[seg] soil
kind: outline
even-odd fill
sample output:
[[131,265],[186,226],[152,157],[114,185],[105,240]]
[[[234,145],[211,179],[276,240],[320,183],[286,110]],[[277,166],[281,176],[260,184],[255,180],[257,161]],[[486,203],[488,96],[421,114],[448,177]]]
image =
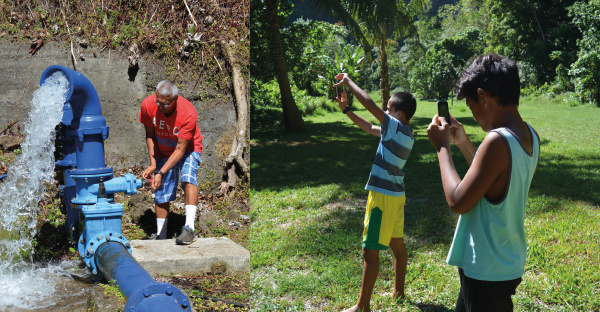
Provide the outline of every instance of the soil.
[[197,311],[211,311],[215,310],[222,311],[246,311],[250,309],[249,290],[249,276],[233,276],[218,274],[205,274],[207,275],[192,277],[160,277],[156,278],[157,281],[170,283],[177,286],[185,292],[193,303],[193,308]]

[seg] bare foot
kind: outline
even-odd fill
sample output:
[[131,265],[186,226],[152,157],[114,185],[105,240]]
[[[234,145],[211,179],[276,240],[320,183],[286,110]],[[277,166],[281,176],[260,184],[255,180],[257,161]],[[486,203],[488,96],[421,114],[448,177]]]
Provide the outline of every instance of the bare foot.
[[405,295],[403,294],[398,293],[400,292],[395,293],[391,292],[385,292],[380,295],[383,297],[391,297],[393,299],[405,299]]
[[404,300],[405,298],[405,294],[403,293],[397,292],[392,294],[392,299],[397,300],[397,299]]

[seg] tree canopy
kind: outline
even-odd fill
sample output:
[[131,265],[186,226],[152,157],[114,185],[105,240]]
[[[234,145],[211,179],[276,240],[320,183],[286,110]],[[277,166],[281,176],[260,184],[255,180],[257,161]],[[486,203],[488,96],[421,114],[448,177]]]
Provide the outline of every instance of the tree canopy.
[[[369,92],[380,91],[384,104],[391,92],[408,91],[423,99],[444,99],[450,96],[457,77],[476,56],[488,52],[503,54],[518,63],[523,94],[539,90],[552,94],[571,93],[583,103],[600,103],[600,0],[550,0],[450,0],[446,1],[422,0],[405,1],[395,0],[296,0],[312,5],[318,13],[329,12],[340,22],[334,23],[312,20],[310,15],[294,21],[285,20],[294,9],[289,0],[280,0],[279,15],[281,34],[281,42],[292,91],[300,100],[299,107],[303,114],[308,114],[306,97],[324,97],[332,101],[336,95],[331,88],[332,76],[339,71],[348,71],[360,86]],[[270,83],[275,76],[275,68],[270,54],[271,44],[266,40],[268,32],[261,11],[253,10],[251,64],[252,79],[259,84]],[[254,5],[268,0],[255,0]]]

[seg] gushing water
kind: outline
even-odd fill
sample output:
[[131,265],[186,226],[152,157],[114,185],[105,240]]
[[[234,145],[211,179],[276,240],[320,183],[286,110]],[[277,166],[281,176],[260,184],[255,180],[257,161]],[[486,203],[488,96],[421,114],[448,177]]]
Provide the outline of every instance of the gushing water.
[[42,303],[44,297],[52,296],[54,289],[54,280],[43,276],[55,275],[60,268],[52,267],[40,268],[31,263],[32,238],[35,234],[38,212],[38,202],[44,190],[44,181],[53,182],[54,162],[54,149],[55,128],[63,116],[62,107],[66,100],[67,92],[70,88],[70,83],[64,72],[58,71],[49,77],[41,87],[34,92],[29,115],[24,128],[25,139],[21,146],[21,155],[9,168],[7,177],[0,188],[0,287],[4,294],[0,298],[0,308],[9,307],[32,308],[31,300]]

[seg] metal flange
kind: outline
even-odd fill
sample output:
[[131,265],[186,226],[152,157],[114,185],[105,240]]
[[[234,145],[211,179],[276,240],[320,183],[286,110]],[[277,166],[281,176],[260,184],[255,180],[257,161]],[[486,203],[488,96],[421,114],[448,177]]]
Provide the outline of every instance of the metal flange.
[[189,300],[181,290],[171,284],[156,282],[141,289],[140,289],[128,298],[125,310],[127,312],[148,312],[171,311],[191,311],[191,304]]
[[78,248],[79,254],[89,270],[96,276],[103,278],[102,274],[95,264],[95,255],[97,250],[103,243],[110,242],[117,242],[122,244],[131,255],[132,253],[132,247],[130,242],[126,239],[122,233],[116,233],[112,231],[106,231],[99,233],[89,241],[85,241],[86,233],[85,229],[78,242]]

